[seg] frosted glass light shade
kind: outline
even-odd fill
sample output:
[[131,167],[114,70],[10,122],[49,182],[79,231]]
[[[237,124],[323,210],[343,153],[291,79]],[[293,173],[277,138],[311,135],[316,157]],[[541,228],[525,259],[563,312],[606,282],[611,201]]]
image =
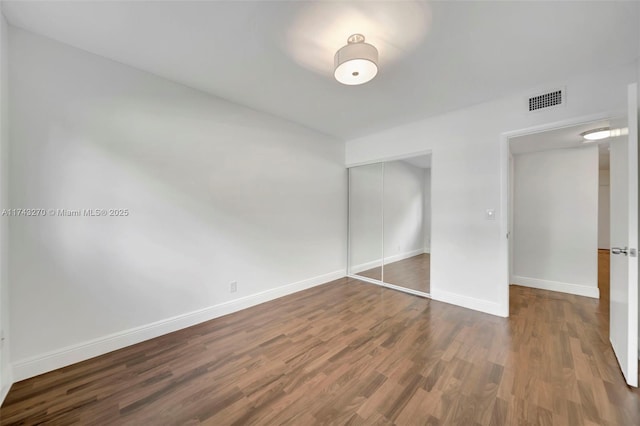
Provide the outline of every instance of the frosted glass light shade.
[[609,138],[613,138],[628,135],[628,128],[616,128],[612,129],[608,127],[603,127],[605,128],[600,128],[591,130],[581,133],[581,135],[584,139],[583,143],[587,143],[601,140]]
[[377,75],[378,69],[378,50],[373,46],[364,42],[364,36],[357,34],[349,37],[348,44],[336,52],[334,59],[334,67],[335,65],[334,77],[341,83],[347,85],[358,85],[363,84],[371,80]]
[[595,129],[584,132],[580,135],[586,140],[589,141],[594,141],[604,139],[611,137],[611,128],[598,128],[600,129]]

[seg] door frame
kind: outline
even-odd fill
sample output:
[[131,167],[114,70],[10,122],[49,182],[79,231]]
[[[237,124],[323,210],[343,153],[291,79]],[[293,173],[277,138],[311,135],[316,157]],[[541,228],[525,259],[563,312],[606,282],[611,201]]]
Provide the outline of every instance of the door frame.
[[509,294],[511,266],[512,259],[511,254],[512,248],[510,230],[511,205],[510,180],[510,142],[512,138],[550,131],[609,119],[627,114],[625,110],[620,110],[571,118],[501,133],[500,138],[500,214],[499,218],[501,239],[500,250],[500,256],[503,274],[503,284],[500,291],[500,304],[503,310],[503,316],[509,317]]

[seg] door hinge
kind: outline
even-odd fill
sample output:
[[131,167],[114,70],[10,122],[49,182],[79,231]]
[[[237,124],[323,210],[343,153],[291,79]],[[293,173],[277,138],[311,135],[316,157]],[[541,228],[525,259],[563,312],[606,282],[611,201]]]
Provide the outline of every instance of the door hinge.
[[629,248],[629,256],[632,257],[637,257],[637,250],[635,248],[631,248],[630,250]]

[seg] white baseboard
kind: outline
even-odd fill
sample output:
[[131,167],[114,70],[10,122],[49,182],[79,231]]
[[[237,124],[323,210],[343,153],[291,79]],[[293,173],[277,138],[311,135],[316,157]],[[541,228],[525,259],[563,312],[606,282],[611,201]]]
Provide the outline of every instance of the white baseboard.
[[597,287],[575,284],[545,280],[514,275],[511,280],[512,284],[546,290],[556,291],[566,293],[594,298],[600,298],[599,291]]
[[[372,261],[367,262],[356,265],[350,268],[350,273],[354,274],[378,267],[382,266],[383,259],[379,258]],[[386,264],[410,258],[424,253],[424,249],[415,250],[398,254],[384,258],[384,262]]]
[[81,343],[62,348],[12,363],[13,381],[19,381],[116,350],[207,321],[297,292],[331,281],[344,277],[345,271],[339,270],[237,299],[208,307],[142,326],[122,331]]
[[377,259],[372,261],[356,265],[350,268],[350,273],[352,274],[356,274],[378,267],[382,266],[382,261],[381,259]]
[[386,264],[406,259],[422,254],[423,254],[423,249],[418,249],[407,252],[401,253],[391,256],[385,257],[385,264]]
[[430,254],[430,247],[426,247],[423,249],[423,253],[426,254]]
[[0,390],[0,406],[3,403],[11,387],[14,382],[12,377],[11,376],[11,372],[9,372],[8,377],[3,385]]
[[490,314],[503,317],[508,317],[508,306],[505,307],[498,303],[466,296],[441,290],[432,287],[431,292],[431,298],[438,301]]

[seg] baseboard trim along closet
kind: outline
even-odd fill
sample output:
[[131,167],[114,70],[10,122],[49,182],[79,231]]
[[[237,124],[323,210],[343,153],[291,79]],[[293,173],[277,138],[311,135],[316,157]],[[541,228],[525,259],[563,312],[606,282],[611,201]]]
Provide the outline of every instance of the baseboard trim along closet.
[[508,308],[503,307],[498,303],[466,296],[441,290],[431,287],[431,299],[434,300],[486,313],[502,317],[508,317]]
[[511,284],[546,290],[556,291],[565,293],[594,298],[600,298],[599,290],[597,287],[575,284],[545,280],[527,277],[517,276],[514,275],[511,280]]
[[82,361],[166,334],[204,322],[297,292],[344,277],[345,271],[339,270],[244,297],[183,314],[170,318],[127,330],[56,350],[12,363],[13,380],[18,381]]
[[[411,251],[402,253],[391,256],[385,257],[384,259],[384,263],[387,264],[398,261],[403,260],[425,253],[423,249],[418,249]],[[375,260],[368,262],[355,265],[351,268],[351,273],[354,274],[378,267],[382,266],[383,259],[380,258]]]

